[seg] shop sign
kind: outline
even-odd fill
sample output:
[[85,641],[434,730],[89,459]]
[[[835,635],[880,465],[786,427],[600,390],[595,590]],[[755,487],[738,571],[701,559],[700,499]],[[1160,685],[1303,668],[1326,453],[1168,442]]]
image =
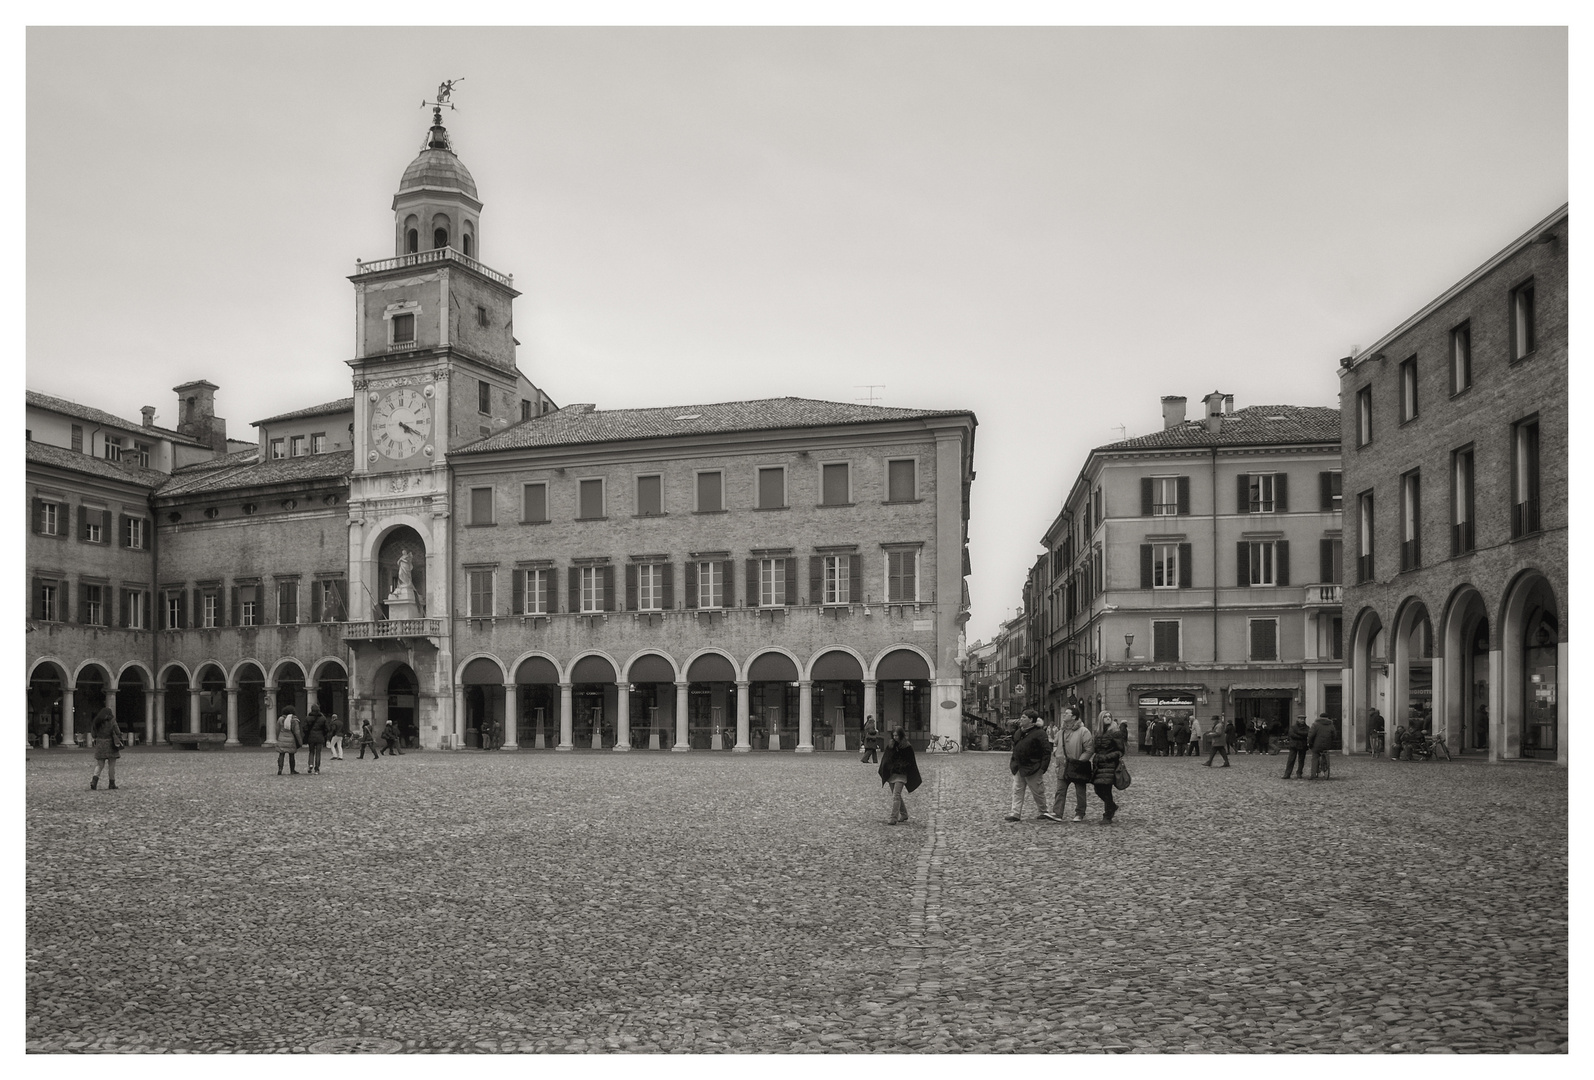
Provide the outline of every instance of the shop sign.
[[1193,709],[1196,703],[1194,694],[1166,693],[1168,694],[1142,694],[1139,699],[1139,707],[1145,709],[1172,708],[1180,708]]

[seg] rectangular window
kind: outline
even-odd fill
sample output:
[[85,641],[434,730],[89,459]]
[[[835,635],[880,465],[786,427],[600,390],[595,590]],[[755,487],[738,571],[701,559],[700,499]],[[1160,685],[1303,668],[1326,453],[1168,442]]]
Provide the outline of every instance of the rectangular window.
[[663,610],[664,591],[664,564],[642,564],[637,567],[637,610],[646,611],[656,611]]
[[1326,584],[1341,584],[1343,580],[1342,573],[1342,540],[1324,537],[1320,542],[1320,569],[1319,582]]
[[151,448],[148,444],[135,441],[133,445],[135,459],[137,464],[146,468],[150,467],[151,452]]
[[641,516],[662,516],[662,477],[658,475],[638,477],[636,483],[637,514]]
[[127,628],[137,630],[147,629],[147,595],[144,591],[129,589],[122,592],[123,612],[123,625]]
[[491,414],[491,388],[489,383],[485,381],[479,381],[478,386],[478,411],[482,414]]
[[214,591],[207,591],[202,594],[201,601],[201,616],[200,625],[204,628],[215,628],[219,626],[219,595]]
[[1462,555],[1475,549],[1474,514],[1474,451],[1471,445],[1452,452],[1451,473],[1451,508],[1452,512],[1451,549],[1452,556]]
[[104,456],[107,460],[122,461],[122,438],[118,436],[105,435]]
[[1249,644],[1250,650],[1248,660],[1253,661],[1278,661],[1278,621],[1274,619],[1250,619],[1249,624]]
[[889,551],[887,562],[888,598],[889,602],[916,602],[918,598],[918,563],[919,553],[917,549],[908,551]]
[[767,558],[759,560],[759,594],[758,603],[760,607],[781,606],[787,602],[786,581],[787,560],[783,558]]
[[301,435],[292,436],[290,440],[289,457],[295,457],[304,456],[306,452],[306,437]]
[[469,617],[480,618],[492,617],[494,610],[494,572],[490,569],[468,571],[469,599]]
[[44,535],[60,535],[60,524],[61,504],[50,502],[40,502],[40,533]]
[[239,603],[237,625],[244,627],[251,627],[259,624],[258,609],[259,605],[258,601],[259,589],[258,585],[237,586]]
[[38,610],[38,617],[44,621],[61,621],[60,586],[53,582],[45,582],[40,585],[40,602]]
[[1272,541],[1248,542],[1249,554],[1249,572],[1247,584],[1254,586],[1278,585],[1277,562],[1277,543]]
[[845,505],[851,503],[850,478],[850,464],[843,463],[825,463],[822,467],[822,504],[827,505]]
[[1153,662],[1177,662],[1181,659],[1180,638],[1181,623],[1176,620],[1155,620],[1152,624],[1153,648]]
[[394,315],[391,320],[392,340],[393,344],[413,343],[415,339],[415,317],[413,313]]
[[163,599],[164,619],[164,628],[169,629],[175,629],[183,627],[186,621],[183,607],[185,598],[183,591],[166,592]]
[[724,563],[717,561],[704,561],[696,563],[697,608],[720,608],[724,606]]
[[1152,487],[1152,497],[1151,512],[1153,516],[1177,516],[1180,512],[1180,477],[1155,477],[1150,480]]
[[604,608],[604,593],[603,566],[586,566],[577,568],[579,584],[580,612],[585,614],[603,612]]
[[696,476],[696,511],[701,513],[706,512],[717,512],[724,509],[723,496],[723,474],[717,470],[712,472],[699,472]]
[[1358,502],[1358,560],[1357,577],[1358,583],[1367,583],[1374,579],[1374,495],[1371,490],[1360,494]]
[[1421,566],[1420,501],[1420,470],[1414,470],[1401,476],[1401,523],[1402,535],[1401,562],[1403,571],[1413,570]]
[[493,497],[494,489],[490,487],[478,487],[470,489],[470,525],[489,525],[494,524],[494,501]]
[[550,600],[552,593],[551,571],[546,569],[533,569],[524,571],[524,590],[521,614],[529,615],[550,614]]
[[315,623],[344,621],[346,614],[346,582],[340,578],[313,581],[311,588],[311,621]]
[[1540,530],[1540,504],[1539,419],[1535,416],[1513,425],[1512,455],[1512,537],[1517,538]]
[[1343,659],[1343,620],[1341,616],[1332,617],[1330,624],[1331,642],[1331,659]]
[[604,497],[604,483],[602,479],[586,479],[579,482],[579,496],[578,519],[583,520],[601,519],[605,516]]
[[912,459],[888,460],[888,484],[887,501],[894,502],[914,501],[917,497],[916,472],[916,461]]
[[1470,323],[1462,323],[1450,332],[1450,358],[1451,394],[1459,393],[1472,385],[1471,343],[1470,338]]
[[1534,350],[1536,343],[1535,330],[1534,283],[1530,281],[1514,289],[1511,296],[1512,361],[1519,360]]
[[87,507],[81,507],[80,511],[84,516],[83,540],[92,543],[101,543],[105,542],[103,523],[103,512],[97,509],[91,509]]
[[277,622],[282,625],[293,625],[298,623],[298,581],[282,581],[277,583]]
[[1357,447],[1364,446],[1371,442],[1373,431],[1372,395],[1372,387],[1368,385],[1361,388],[1357,393],[1356,403],[1357,411]]
[[764,509],[786,507],[785,482],[785,469],[781,467],[762,467],[757,470],[758,494],[758,507]]
[[104,625],[103,586],[85,584],[80,586],[80,590],[82,609],[82,623],[89,625]]
[[1343,474],[1338,469],[1320,472],[1320,510],[1327,512],[1341,512],[1343,504]]
[[1180,584],[1179,561],[1179,544],[1157,544],[1152,546],[1152,588],[1177,588]]
[[320,433],[312,433],[310,437],[310,453],[316,455],[327,453],[327,436],[325,432]]
[[1408,422],[1418,416],[1417,383],[1417,358],[1413,356],[1402,362],[1399,369],[1400,385],[1400,414],[1402,423]]
[[823,557],[823,604],[847,604],[852,602],[850,586],[852,556],[844,553],[839,555],[827,555]]
[[523,489],[523,522],[527,523],[544,522],[548,521],[547,496],[547,486],[545,482],[524,484]]
[[75,424],[71,426],[71,449],[75,452],[83,452],[83,430],[81,426]]
[[269,455],[271,460],[277,460],[286,458],[287,454],[286,449],[286,441],[283,437],[269,440]]
[[532,401],[525,399],[521,399],[520,404],[520,418],[522,422],[529,420],[533,417]]
[[1272,513],[1276,511],[1276,496],[1279,485],[1276,478],[1278,474],[1265,473],[1261,474],[1248,474],[1248,499],[1247,504],[1249,513]]

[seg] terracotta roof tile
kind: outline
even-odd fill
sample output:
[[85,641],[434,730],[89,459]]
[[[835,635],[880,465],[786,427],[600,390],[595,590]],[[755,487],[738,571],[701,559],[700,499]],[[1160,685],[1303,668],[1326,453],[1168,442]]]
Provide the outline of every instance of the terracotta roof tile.
[[29,390],[26,393],[26,404],[40,408],[52,410],[97,424],[151,437],[158,437],[189,445],[205,445],[198,440],[171,429],[156,426],[146,427],[139,421],[130,421],[101,410],[64,399]]
[[215,493],[237,489],[329,479],[346,479],[352,468],[353,453],[347,451],[259,462],[257,453],[232,455],[218,468],[189,468],[175,475],[154,493],[161,498]]
[[324,415],[332,415],[345,412],[352,412],[354,403],[352,396],[318,405],[282,414],[251,422],[251,426],[260,426],[265,424]]
[[1221,432],[1210,434],[1199,420],[1191,420],[1175,427],[1095,447],[1098,452],[1189,447],[1267,445],[1310,443],[1339,443],[1341,439],[1340,410],[1328,407],[1280,405],[1257,405],[1240,409],[1224,417]]
[[90,475],[98,476],[147,488],[154,488],[167,479],[167,475],[161,471],[127,463],[123,463],[95,457],[65,448],[30,440],[26,442],[27,460]]

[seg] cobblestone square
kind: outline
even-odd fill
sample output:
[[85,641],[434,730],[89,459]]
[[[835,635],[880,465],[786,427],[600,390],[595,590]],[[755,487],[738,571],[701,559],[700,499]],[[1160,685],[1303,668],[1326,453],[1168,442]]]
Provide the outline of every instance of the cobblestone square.
[[38,1052],[302,1052],[331,1037],[365,1038],[367,1047],[439,1052],[1565,1052],[1567,1045],[1567,771],[1552,767],[1334,759],[1331,782],[1282,781],[1283,757],[1239,756],[1228,771],[1188,759],[1130,758],[1135,777],[1115,824],[1104,827],[1093,794],[1087,823],[1003,822],[1010,793],[1006,754],[920,755],[925,785],[909,798],[911,821],[891,828],[879,778],[853,754],[433,753],[325,763],[322,776],[278,776],[270,753],[124,753],[117,792],[89,791],[90,753],[30,751],[27,766],[27,1049]]

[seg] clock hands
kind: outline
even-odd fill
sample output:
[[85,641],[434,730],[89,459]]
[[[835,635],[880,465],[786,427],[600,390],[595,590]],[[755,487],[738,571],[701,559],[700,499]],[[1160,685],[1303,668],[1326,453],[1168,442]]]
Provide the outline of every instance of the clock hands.
[[399,420],[398,426],[410,434],[420,436],[421,433],[407,424]]

